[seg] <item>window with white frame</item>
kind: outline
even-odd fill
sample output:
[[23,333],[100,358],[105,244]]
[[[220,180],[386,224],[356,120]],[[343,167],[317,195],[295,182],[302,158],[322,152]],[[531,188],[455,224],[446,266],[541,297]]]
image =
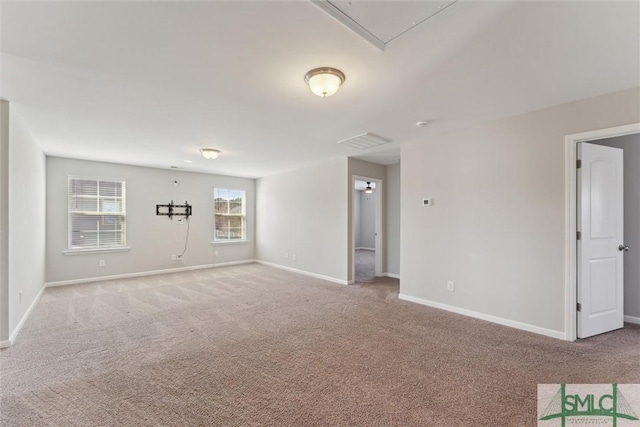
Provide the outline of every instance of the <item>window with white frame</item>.
[[214,238],[214,242],[229,242],[246,240],[246,192],[243,190],[238,190],[218,188],[214,188],[214,219],[215,225]]
[[103,249],[126,247],[126,187],[124,181],[107,180],[79,177],[68,177],[68,248],[72,250]]

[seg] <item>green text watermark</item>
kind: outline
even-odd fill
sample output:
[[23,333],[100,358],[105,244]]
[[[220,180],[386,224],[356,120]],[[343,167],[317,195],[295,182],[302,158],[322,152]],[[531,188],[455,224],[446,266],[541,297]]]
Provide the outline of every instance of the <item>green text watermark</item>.
[[634,426],[640,427],[640,420],[637,414],[640,409],[640,385],[636,384],[538,384],[538,426],[548,427],[583,426],[611,426],[615,427]]

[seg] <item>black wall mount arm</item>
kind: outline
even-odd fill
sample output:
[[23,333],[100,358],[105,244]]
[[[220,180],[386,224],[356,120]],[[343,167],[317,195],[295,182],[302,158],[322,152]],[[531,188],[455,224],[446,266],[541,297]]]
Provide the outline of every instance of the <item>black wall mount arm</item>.
[[163,216],[168,216],[170,220],[175,216],[183,216],[189,218],[192,214],[192,205],[189,205],[187,200],[184,205],[177,205],[173,203],[173,199],[169,204],[160,204],[156,205],[156,215]]

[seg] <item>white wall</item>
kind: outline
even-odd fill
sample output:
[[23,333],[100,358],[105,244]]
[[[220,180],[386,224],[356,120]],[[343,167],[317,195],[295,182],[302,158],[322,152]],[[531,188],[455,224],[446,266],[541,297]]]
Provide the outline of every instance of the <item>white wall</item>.
[[[107,276],[247,260],[255,259],[255,180],[250,179],[140,167],[117,164],[47,157],[47,282],[53,282]],[[68,175],[121,179],[126,181],[127,202],[127,244],[131,249],[127,252],[64,255],[68,242],[67,183]],[[220,245],[212,245],[214,221],[213,216],[213,186],[247,190],[247,243]],[[193,207],[188,248],[183,262],[171,260],[171,255],[182,253],[187,230],[187,224],[178,225],[175,217],[172,221],[167,216],[155,216],[156,204],[168,204],[171,200],[180,204],[188,201]],[[105,260],[106,267],[99,267],[99,260]],[[179,182],[178,187],[173,184],[175,179]]]
[[354,224],[356,235],[356,242],[354,246],[362,248],[375,249],[375,232],[376,210],[376,202],[378,191],[376,190],[372,193],[368,195],[365,191],[361,190],[356,192],[354,200],[354,207],[359,204],[360,208],[359,216],[354,209],[356,223]]
[[45,235],[46,213],[46,165],[45,156],[35,140],[12,108],[10,114],[9,161],[9,305],[9,329],[12,340],[20,327],[23,319],[43,288],[45,281]]
[[640,318],[640,133],[597,141],[593,143],[624,149],[624,244],[630,247],[630,251],[625,253],[624,258],[624,315]]
[[347,196],[353,192],[352,186],[346,186],[347,166],[347,159],[332,159],[296,170],[258,179],[256,187],[257,220],[257,242],[256,255],[259,260],[324,276],[342,282],[347,282]]
[[9,102],[4,100],[0,100],[0,348],[10,345],[9,338],[9,264],[8,260],[9,252],[9,154],[9,137],[10,121]]
[[386,272],[396,275],[400,275],[400,246],[401,192],[401,166],[399,162],[398,164],[390,165],[386,167],[386,176],[385,187],[386,191],[385,216],[386,230],[385,234],[386,244]]
[[[565,234],[564,151],[564,135],[640,122],[639,87],[501,120],[402,146],[401,279],[400,293],[411,297],[524,323],[553,333],[564,330],[564,238]],[[422,208],[420,201],[427,197],[435,198],[435,206]],[[446,280],[455,281],[455,292],[447,292]]]
[[354,193],[353,204],[354,219],[355,247],[362,247],[361,230],[361,206],[362,202],[361,191],[353,189]]

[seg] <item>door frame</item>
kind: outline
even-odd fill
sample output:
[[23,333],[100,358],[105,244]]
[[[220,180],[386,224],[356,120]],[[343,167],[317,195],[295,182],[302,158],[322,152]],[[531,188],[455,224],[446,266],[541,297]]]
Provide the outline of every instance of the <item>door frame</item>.
[[351,251],[352,255],[351,270],[351,279],[348,283],[355,283],[355,220],[354,200],[356,191],[355,186],[356,180],[375,183],[376,185],[375,190],[378,194],[376,196],[375,217],[375,228],[376,232],[375,241],[375,277],[383,277],[382,261],[383,259],[383,208],[383,179],[367,177],[358,175],[352,175],[350,190],[352,194],[351,213]]
[[565,341],[576,341],[577,337],[577,246],[576,242],[577,230],[577,147],[578,143],[594,141],[602,139],[640,133],[640,123],[619,126],[565,136],[565,293]]

